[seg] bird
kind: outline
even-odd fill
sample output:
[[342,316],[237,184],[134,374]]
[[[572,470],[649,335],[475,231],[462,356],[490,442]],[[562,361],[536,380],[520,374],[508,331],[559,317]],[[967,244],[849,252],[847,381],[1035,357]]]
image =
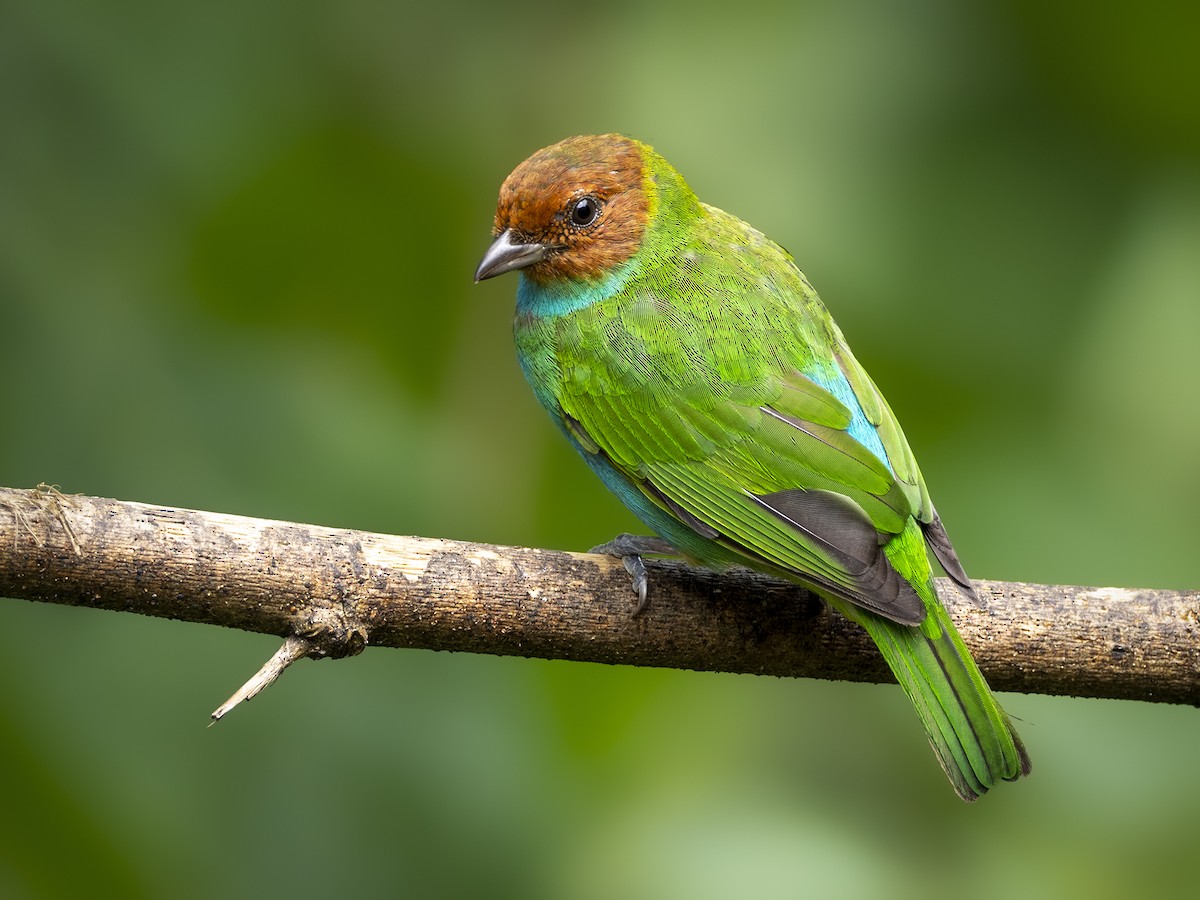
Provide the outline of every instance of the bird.
[[927,548],[964,595],[980,602],[942,523],[899,422],[790,253],[745,222],[700,200],[673,166],[650,146],[621,134],[573,136],[537,151],[513,170],[500,187],[490,245],[476,268],[475,282],[518,271],[513,332],[520,366],[541,405],[594,473],[654,534],[622,535],[597,549],[623,558],[638,596],[636,615],[646,604],[648,579],[643,554],[673,555],[718,571],[741,565],[800,584],[868,632],[915,709],[938,760],[960,798],[972,802],[998,783],[1029,774],[1030,760],[1021,739],[988,686],[938,595]]

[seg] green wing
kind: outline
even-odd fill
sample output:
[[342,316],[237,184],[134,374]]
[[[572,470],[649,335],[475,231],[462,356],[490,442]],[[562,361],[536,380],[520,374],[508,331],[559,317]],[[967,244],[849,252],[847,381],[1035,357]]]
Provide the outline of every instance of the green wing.
[[[669,409],[654,413],[615,390],[563,399],[563,410],[582,445],[602,455],[656,505],[690,527],[699,536],[741,556],[750,564],[801,579],[831,594],[905,624],[918,624],[925,616],[925,604],[882,551],[889,539],[902,531],[914,511],[908,496],[886,466],[845,431],[850,412],[830,393],[810,381],[802,390],[781,390],[772,402],[747,403],[725,398],[684,402],[676,395]],[[812,400],[823,408],[799,411]]]
[[[683,256],[660,266],[649,265],[617,295],[568,316],[558,335],[561,378],[558,399],[564,421],[585,451],[599,454],[661,510],[688,526],[701,540],[687,551],[705,563],[704,546],[715,544],[753,566],[805,581],[822,591],[906,625],[921,623],[933,598],[928,562],[919,541],[893,541],[915,520],[927,531],[944,537],[913,456],[891,410],[853,356],[816,295],[785,252],[727,216]],[[729,256],[729,230],[741,228],[736,237],[755,252]],[[886,459],[854,436],[874,433]],[[961,573],[947,539],[943,551]],[[842,397],[819,382],[842,387]]]

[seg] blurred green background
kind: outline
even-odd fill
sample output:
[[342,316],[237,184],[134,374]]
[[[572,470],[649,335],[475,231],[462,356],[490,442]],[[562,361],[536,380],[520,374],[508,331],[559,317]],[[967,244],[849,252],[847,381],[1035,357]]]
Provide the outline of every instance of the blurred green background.
[[[1194,511],[1200,501],[1200,61],[1196,4],[1080,6],[1036,3],[847,2],[573,6],[258,2],[88,4],[29,0],[0,10],[0,485],[57,483],[70,492],[398,533],[580,549],[637,525],[573,457],[521,380],[509,333],[515,278],[471,285],[502,178],[531,151],[573,133],[619,130],[655,144],[705,199],[750,221],[793,251],[900,415],[970,573],[1018,581],[1200,588]],[[209,730],[206,715],[273,652],[277,639],[132,616],[0,601],[0,896],[193,897],[337,893],[544,898],[1149,896],[1193,882],[1200,799],[1200,712],[1146,704],[1007,696],[1036,764],[1033,778],[966,807],[951,793],[898,689],[376,649],[343,663],[301,664],[252,705]]]

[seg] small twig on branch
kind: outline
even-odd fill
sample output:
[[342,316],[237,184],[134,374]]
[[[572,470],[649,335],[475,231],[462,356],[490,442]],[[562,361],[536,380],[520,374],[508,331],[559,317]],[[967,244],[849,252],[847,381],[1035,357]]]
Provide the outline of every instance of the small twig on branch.
[[260,692],[274,683],[291,664],[308,655],[313,649],[312,643],[306,639],[295,635],[287,637],[279,649],[252,678],[211,714],[212,725],[242,702],[251,700]]
[[[57,490],[0,490],[0,596],[126,611],[279,635],[287,642],[258,675],[213,714],[216,720],[270,683],[299,657],[350,656],[367,646],[412,647],[609,663],[876,682],[893,680],[866,634],[798,587],[743,570],[719,574],[668,561],[650,563],[650,603],[644,615],[632,617],[637,601],[621,561],[605,556],[386,535],[60,494]],[[1040,585],[978,581],[983,610],[963,601],[947,581],[941,589],[962,634],[994,689],[1022,692],[1200,704],[1200,592]]]

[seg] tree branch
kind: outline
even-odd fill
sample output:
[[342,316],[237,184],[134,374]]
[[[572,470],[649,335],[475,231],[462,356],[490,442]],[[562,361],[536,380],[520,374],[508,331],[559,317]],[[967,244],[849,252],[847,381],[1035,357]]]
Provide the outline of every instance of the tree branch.
[[[719,574],[669,561],[650,562],[650,603],[644,615],[633,617],[636,599],[621,561],[603,556],[370,533],[69,495],[44,486],[34,490],[0,489],[0,596],[125,611],[279,635],[288,639],[273,659],[214,718],[265,687],[296,658],[355,655],[368,644],[676,668],[876,682],[893,680],[866,633],[796,586],[742,570]],[[974,608],[945,580],[939,585],[965,640],[994,689],[1022,692],[1200,704],[1200,592],[976,582],[985,609]]]

